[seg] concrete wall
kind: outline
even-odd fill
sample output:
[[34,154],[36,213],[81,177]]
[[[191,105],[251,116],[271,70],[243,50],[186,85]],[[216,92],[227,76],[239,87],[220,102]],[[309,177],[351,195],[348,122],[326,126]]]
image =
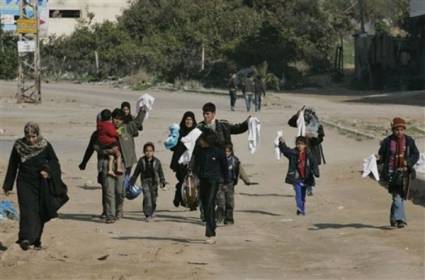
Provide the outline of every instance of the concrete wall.
[[[122,14],[122,11],[130,5],[128,0],[48,0],[48,10],[66,10],[70,9],[75,10],[80,10],[82,19],[87,19],[87,13],[89,12],[94,14],[93,22],[102,22],[106,20],[115,21],[117,17]],[[49,22],[48,31],[49,35],[66,35],[72,33],[77,23],[77,19],[71,18],[49,18]]]

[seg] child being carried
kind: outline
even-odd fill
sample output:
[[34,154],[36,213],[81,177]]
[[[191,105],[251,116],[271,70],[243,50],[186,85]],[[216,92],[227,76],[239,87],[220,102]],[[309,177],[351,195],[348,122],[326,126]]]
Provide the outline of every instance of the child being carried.
[[[108,175],[111,176],[119,175],[123,174],[123,170],[121,153],[118,140],[120,133],[114,125],[112,121],[112,114],[110,110],[106,109],[101,112],[100,119],[97,123],[98,141],[101,149],[107,152],[108,156]],[[116,166],[114,166],[114,162],[116,162]]]

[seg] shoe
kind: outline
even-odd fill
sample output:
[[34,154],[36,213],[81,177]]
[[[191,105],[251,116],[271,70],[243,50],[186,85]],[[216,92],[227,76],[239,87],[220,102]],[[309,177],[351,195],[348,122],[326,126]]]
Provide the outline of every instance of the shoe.
[[397,220],[397,228],[403,228],[408,224],[403,221],[399,220],[398,222]]
[[116,222],[117,221],[113,218],[107,218],[105,222],[107,224],[112,224]]
[[21,248],[21,249],[25,251],[29,249],[30,245],[30,242],[27,240],[22,240],[19,244]]
[[300,215],[301,213],[298,209],[296,213],[298,215]]
[[124,216],[122,212],[118,212],[115,218],[117,220],[119,220],[123,218]]
[[207,242],[205,243],[211,245],[216,243],[216,241],[215,237],[208,237],[205,242]]
[[103,220],[107,218],[106,214],[104,213],[103,213],[98,217]]
[[174,198],[173,203],[176,208],[178,208],[180,204],[180,200],[176,198]]
[[309,190],[308,192],[307,190],[307,196],[313,196],[313,194],[314,196],[313,191]]
[[396,227],[397,226],[397,222],[395,221],[390,221],[390,226],[392,227]]
[[36,241],[34,244],[34,245],[33,249],[38,251],[43,249],[41,245],[41,242],[40,241]]

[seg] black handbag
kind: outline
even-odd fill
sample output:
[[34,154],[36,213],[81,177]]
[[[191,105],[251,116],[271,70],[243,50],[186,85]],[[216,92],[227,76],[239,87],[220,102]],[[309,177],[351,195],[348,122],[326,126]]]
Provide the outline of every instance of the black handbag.
[[403,190],[405,174],[405,172],[401,170],[397,170],[391,174],[389,181],[389,192],[393,192],[395,191],[399,192]]

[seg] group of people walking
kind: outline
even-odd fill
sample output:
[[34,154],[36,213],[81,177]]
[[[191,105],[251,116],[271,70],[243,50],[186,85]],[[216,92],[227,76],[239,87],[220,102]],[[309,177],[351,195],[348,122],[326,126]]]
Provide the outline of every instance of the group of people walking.
[[[180,131],[177,143],[170,149],[173,153],[170,166],[176,177],[177,181],[173,203],[175,207],[183,206],[188,207],[182,198],[182,188],[188,175],[194,173],[199,180],[199,206],[202,220],[206,226],[205,235],[209,244],[215,243],[217,223],[234,224],[234,213],[235,203],[234,191],[240,177],[247,185],[253,184],[246,175],[242,164],[234,153],[232,135],[246,133],[250,117],[241,123],[233,124],[216,117],[216,106],[212,103],[206,103],[202,108],[203,120],[197,124],[195,114],[190,111],[184,113],[180,123]],[[102,209],[101,218],[109,224],[123,218],[125,193],[124,181],[133,186],[140,177],[143,191],[143,210],[147,223],[154,218],[158,193],[158,188],[165,188],[166,182],[161,161],[155,155],[155,146],[151,141],[144,144],[142,157],[137,160],[134,139],[142,131],[148,108],[142,106],[133,117],[129,102],[124,102],[121,107],[110,111],[106,108],[96,118],[97,126],[91,137],[79,169],[84,170],[93,153],[97,153],[97,179],[102,188]],[[41,134],[39,126],[35,123],[30,122],[25,125],[23,138],[18,139],[13,146],[3,187],[4,192],[8,194],[12,189],[16,178],[20,216],[20,226],[18,242],[23,250],[27,250],[30,246],[40,250],[43,229],[46,222],[57,216],[57,212],[68,200],[66,185],[62,182],[60,164],[52,146]],[[320,177],[319,165],[325,162],[322,145],[325,134],[314,110],[310,108],[303,108],[289,120],[288,124],[304,131],[295,141],[295,148],[290,148],[283,137],[279,138],[278,149],[289,161],[286,183],[292,185],[295,191],[296,215],[306,215],[305,201],[308,194],[313,195],[312,188],[315,184],[315,178]],[[413,139],[405,134],[407,124],[402,118],[395,118],[392,123],[392,134],[382,141],[378,154],[378,162],[383,164],[382,173],[393,199],[390,214],[390,225],[399,228],[404,227],[406,223],[403,200],[407,199],[410,180],[414,179],[414,166],[419,158],[419,152]],[[196,140],[192,156],[189,162],[183,163],[179,160],[188,149],[181,140],[192,133],[195,129],[200,131],[200,136]],[[314,127],[314,131],[308,131],[308,127]],[[300,116],[305,124],[299,123]]]
[[241,90],[244,99],[247,112],[250,112],[253,104],[255,109],[255,113],[261,111],[262,104],[262,100],[266,95],[266,91],[265,84],[263,80],[260,75],[256,74],[252,74],[248,76],[244,77],[240,77],[236,74],[231,74],[228,83],[229,92],[230,100],[230,105],[231,111],[235,111],[235,109],[237,98],[237,91]]

